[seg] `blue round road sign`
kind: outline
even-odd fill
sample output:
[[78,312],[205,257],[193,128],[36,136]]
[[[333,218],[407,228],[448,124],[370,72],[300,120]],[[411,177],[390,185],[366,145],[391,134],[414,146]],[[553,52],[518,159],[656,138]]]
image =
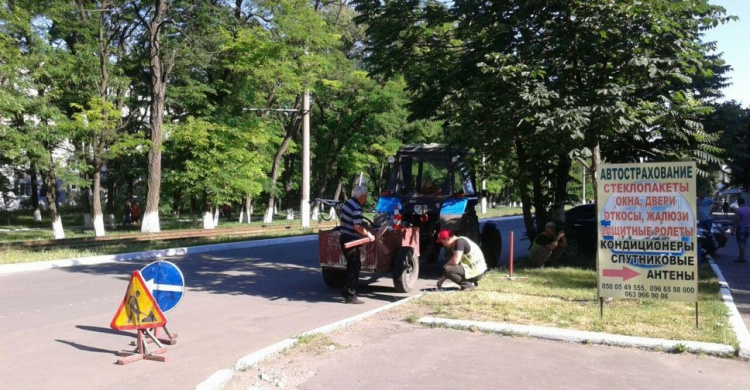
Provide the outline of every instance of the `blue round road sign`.
[[183,295],[184,291],[184,278],[181,272],[177,266],[170,262],[160,260],[147,265],[140,272],[148,288],[162,312],[167,312],[177,306]]

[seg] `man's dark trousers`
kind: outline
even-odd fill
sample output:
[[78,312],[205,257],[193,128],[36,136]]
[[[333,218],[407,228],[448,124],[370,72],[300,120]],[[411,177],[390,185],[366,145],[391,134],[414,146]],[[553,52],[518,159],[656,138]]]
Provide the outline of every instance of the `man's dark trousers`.
[[348,242],[357,239],[356,237],[351,237],[342,235],[340,241],[340,245],[347,262],[345,285],[342,294],[344,298],[351,298],[356,296],[356,289],[358,284],[361,267],[360,249],[362,245],[346,249],[343,246]]

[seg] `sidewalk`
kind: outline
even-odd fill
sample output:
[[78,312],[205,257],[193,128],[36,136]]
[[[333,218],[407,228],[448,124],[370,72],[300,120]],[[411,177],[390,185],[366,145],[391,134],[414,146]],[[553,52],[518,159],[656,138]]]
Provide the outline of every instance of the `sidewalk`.
[[[725,247],[718,250],[716,254],[713,258],[714,270],[726,283],[726,289],[731,294],[731,298],[745,326],[745,336],[748,336],[747,329],[750,329],[750,263],[735,263],[734,260],[738,259],[739,251],[735,235],[727,235],[728,240]],[[729,221],[733,220],[734,214],[730,214],[726,216],[714,213],[714,221]],[[741,357],[750,358],[750,345],[745,348],[744,355],[741,350]],[[750,260],[750,256],[746,256],[746,260]],[[741,332],[737,332],[739,340]]]
[[[360,339],[333,356],[314,358],[321,360],[316,367],[309,367],[303,389],[337,388],[343,383],[352,389],[387,388],[400,389],[461,388],[471,382],[471,387],[484,388],[502,387],[523,389],[560,388],[578,389],[625,388],[696,389],[700,388],[745,389],[750,378],[745,359],[750,358],[750,263],[733,263],[739,255],[735,237],[730,235],[726,246],[718,251],[711,264],[722,286],[722,294],[729,311],[729,320],[739,342],[739,360],[716,359],[708,355],[721,356],[732,355],[735,348],[725,345],[631,337],[592,332],[583,332],[541,327],[453,320],[425,317],[418,321],[429,328],[400,328],[384,323],[374,326],[390,328],[394,331],[379,338],[368,337],[373,331],[357,330],[365,325],[358,322],[385,308],[364,313],[346,324],[333,324],[325,329],[317,329],[307,333],[327,333],[346,325],[349,338]],[[195,388],[200,390],[211,389],[259,388],[257,380],[241,375],[236,368],[218,373]],[[290,339],[250,356],[244,367],[252,366],[296,344],[297,340]],[[461,361],[478,361],[484,364],[465,366],[469,368],[483,367],[479,372],[471,373],[448,369]],[[672,344],[679,344],[693,354],[642,353],[641,348],[656,351],[669,351]],[[489,337],[491,333],[528,336],[524,337]],[[295,366],[300,362],[287,356],[284,360]],[[487,373],[485,363],[489,363],[497,369]],[[264,370],[262,377],[273,377]],[[275,366],[270,372],[280,375]],[[608,346],[623,346],[631,348],[612,348]],[[547,340],[563,341],[550,344]]]

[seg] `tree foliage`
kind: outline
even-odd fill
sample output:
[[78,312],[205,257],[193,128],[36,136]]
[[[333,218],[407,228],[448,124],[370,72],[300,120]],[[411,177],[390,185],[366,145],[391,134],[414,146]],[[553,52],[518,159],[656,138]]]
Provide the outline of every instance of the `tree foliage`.
[[665,161],[688,159],[718,163],[716,139],[703,131],[699,120],[710,112],[709,101],[718,95],[727,66],[713,52],[714,46],[701,41],[703,31],[727,20],[723,8],[709,4],[707,0],[671,1],[556,0],[544,1],[458,1],[451,3],[431,1],[381,1],[357,0],[358,22],[367,26],[369,62],[373,74],[391,77],[402,74],[414,99],[410,107],[413,118],[438,118],[446,121],[449,138],[485,154],[492,165],[513,157],[513,180],[520,188],[528,229],[532,230],[529,206],[533,205],[539,221],[544,223],[549,203],[559,209],[566,202],[571,158],[580,159],[595,173],[599,162],[629,162],[643,159]]

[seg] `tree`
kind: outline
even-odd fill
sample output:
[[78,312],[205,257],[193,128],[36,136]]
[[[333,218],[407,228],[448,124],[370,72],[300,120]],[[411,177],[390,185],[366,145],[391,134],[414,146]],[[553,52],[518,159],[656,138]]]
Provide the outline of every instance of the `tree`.
[[[219,125],[189,117],[185,124],[169,125],[171,138],[164,144],[168,146],[168,156],[183,156],[179,161],[168,158],[173,168],[164,179],[170,186],[181,188],[184,195],[202,199],[208,209],[203,211],[211,211],[211,207],[239,201],[243,195],[257,196],[261,191],[260,179],[265,176],[262,162],[264,157],[257,152],[249,150],[247,145],[266,143],[262,126],[257,126],[252,130]],[[204,226],[212,225],[205,222]]]
[[725,167],[715,167],[714,171],[721,174],[729,173],[730,185],[750,188],[750,151],[748,144],[750,140],[750,110],[742,108],[739,103],[732,101],[716,105],[714,112],[705,119],[704,125],[706,132],[720,136],[718,146],[725,150]]
[[2,133],[0,137],[8,148],[3,151],[13,157],[15,162],[22,165],[28,164],[39,170],[46,191],[54,238],[59,239],[66,237],[58,209],[57,192],[60,177],[70,183],[77,183],[73,174],[63,167],[59,154],[69,136],[65,125],[68,119],[59,108],[58,103],[66,90],[64,84],[67,78],[55,77],[59,74],[70,75],[73,68],[71,60],[63,50],[46,40],[51,38],[43,33],[47,26],[46,21],[35,16],[56,8],[54,2],[19,1],[10,3],[5,7],[0,7],[0,17],[5,23],[0,24],[0,45],[4,45],[0,55],[0,117],[9,121],[1,120]]
[[495,163],[513,155],[528,232],[533,232],[530,208],[533,203],[538,222],[545,223],[548,204],[559,211],[567,199],[568,174],[572,157],[587,163],[595,179],[600,161],[624,162],[641,157],[663,160],[695,159],[718,162],[714,140],[701,129],[699,119],[711,111],[706,102],[717,95],[726,67],[720,58],[711,54],[715,47],[700,41],[704,30],[729,20],[721,7],[710,5],[706,0],[664,1],[563,0],[539,2],[456,2],[452,3],[400,1],[385,2],[363,0],[354,2],[360,15],[356,21],[368,26],[368,62],[372,73],[388,77],[403,74],[409,91],[413,93],[412,118],[437,118],[445,120],[450,139],[485,154]]

